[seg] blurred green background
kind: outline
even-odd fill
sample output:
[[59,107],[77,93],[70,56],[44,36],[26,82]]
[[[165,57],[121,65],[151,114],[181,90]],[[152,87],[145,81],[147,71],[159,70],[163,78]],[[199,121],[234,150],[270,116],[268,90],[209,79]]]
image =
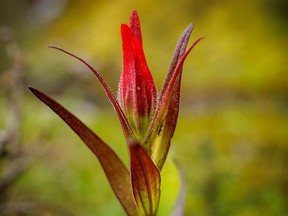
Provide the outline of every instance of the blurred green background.
[[288,60],[288,4],[287,0],[218,1],[214,0],[200,1],[179,0],[155,1],[138,1],[118,0],[114,1],[38,0],[1,0],[0,5],[0,138],[1,145],[0,174],[0,215],[124,215],[122,208],[114,196],[97,160],[61,120],[30,93],[26,86],[36,87],[54,97],[88,125],[121,156],[128,165],[128,153],[118,120],[99,84],[90,71],[74,59],[47,47],[50,43],[65,48],[87,60],[100,72],[116,94],[122,66],[120,24],[128,22],[131,11],[136,8],[140,16],[145,50],[149,67],[155,79],[156,85],[160,89],[172,57],[174,47],[181,33],[191,21],[195,24],[190,43],[201,36],[206,36],[189,56],[184,67],[180,114],[170,155],[182,168],[186,176],[187,189],[186,194],[185,215],[281,216],[288,215]]

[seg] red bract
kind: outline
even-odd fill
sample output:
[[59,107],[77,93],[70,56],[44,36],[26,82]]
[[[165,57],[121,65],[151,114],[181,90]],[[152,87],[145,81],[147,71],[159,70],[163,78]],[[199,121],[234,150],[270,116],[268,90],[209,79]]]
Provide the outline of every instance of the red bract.
[[[138,16],[135,11],[131,17],[131,23],[134,24],[130,26],[123,24],[121,27],[122,38],[123,54],[123,68],[119,88],[119,102],[123,110],[126,115],[131,126],[134,130],[136,135],[141,139],[147,130],[151,115],[154,112],[156,104],[156,88],[151,74],[147,65],[141,42],[141,35]],[[132,22],[136,19],[138,22]]]
[[119,102],[116,98],[107,84],[96,70],[84,60],[77,56],[61,48],[54,46],[48,46],[54,48],[74,57],[86,65],[96,76],[103,88],[109,100],[113,106],[119,119],[127,143],[129,147],[130,157],[130,169],[127,169],[112,149],[75,116],[53,99],[38,90],[34,88],[30,88],[34,95],[36,96],[62,118],[90,149],[98,159],[107,177],[114,192],[128,215],[156,215],[160,197],[160,187],[161,181],[160,172],[163,166],[167,156],[174,131],[176,126],[179,108],[180,88],[182,69],[184,61],[192,49],[202,38],[200,38],[186,51],[186,47],[193,28],[192,24],[189,25],[180,38],[177,44],[168,73],[162,88],[158,97],[153,78],[147,65],[143,49],[140,21],[137,13],[135,10],[131,13],[129,26],[125,24],[121,25],[123,57],[123,69],[119,86]]

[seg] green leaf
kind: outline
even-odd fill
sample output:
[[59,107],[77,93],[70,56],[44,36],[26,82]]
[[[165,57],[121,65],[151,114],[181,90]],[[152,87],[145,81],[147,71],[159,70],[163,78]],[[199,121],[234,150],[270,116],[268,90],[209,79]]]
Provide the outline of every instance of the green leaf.
[[130,150],[131,162],[131,176],[133,191],[134,196],[137,204],[142,214],[151,216],[156,214],[159,202],[160,196],[160,189],[161,179],[160,174],[157,168],[154,163],[144,149],[137,143],[136,143],[129,146]]
[[177,169],[178,173],[180,187],[179,192],[177,198],[177,200],[174,206],[174,208],[172,214],[174,216],[180,216],[184,215],[185,200],[186,196],[186,180],[184,172],[178,164],[176,162],[175,168]]
[[161,197],[157,214],[159,216],[164,216],[171,215],[177,204],[177,201],[180,194],[181,182],[181,178],[180,178],[178,170],[175,164],[172,160],[168,158],[164,165],[162,170],[161,171]]
[[111,148],[106,144],[92,131],[75,116],[61,105],[57,102],[48,96],[36,89],[30,87],[31,92],[48,106],[66,122],[70,127],[81,139],[87,146],[97,157],[104,171],[115,194],[124,208],[128,215],[139,215],[139,211],[134,199],[131,185],[129,172],[125,166],[119,158]]

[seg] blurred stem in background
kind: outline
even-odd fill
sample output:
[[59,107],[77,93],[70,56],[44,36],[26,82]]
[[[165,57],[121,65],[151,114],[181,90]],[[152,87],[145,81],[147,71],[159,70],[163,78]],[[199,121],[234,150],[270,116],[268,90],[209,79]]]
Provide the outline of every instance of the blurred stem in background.
[[[38,200],[33,201],[25,200],[21,200],[21,198],[13,197],[11,192],[14,188],[15,184],[39,157],[43,150],[39,150],[39,148],[28,148],[29,151],[25,150],[21,137],[21,128],[24,100],[24,83],[25,61],[20,48],[13,34],[12,30],[8,27],[2,26],[0,29],[0,39],[2,43],[4,43],[6,53],[11,63],[11,67],[5,72],[8,74],[7,97],[5,101],[7,101],[7,114],[5,117],[6,127],[0,131],[0,192],[0,215],[18,215],[36,213],[36,214],[41,212],[48,206],[44,203],[40,204]],[[60,211],[55,208],[51,211]],[[61,213],[65,211],[61,209]]]
[[27,200],[19,201],[17,197],[11,197],[11,191],[17,182],[29,168],[38,157],[39,155],[39,151],[34,149],[29,149],[29,152],[24,149],[24,144],[21,139],[21,126],[24,103],[24,82],[25,62],[24,57],[11,29],[5,26],[0,28],[0,38],[4,45],[7,56],[11,63],[11,67],[6,72],[8,75],[7,104],[7,114],[5,117],[6,126],[0,133],[0,168],[1,172],[0,177],[0,215],[11,215],[28,214],[35,211],[38,208],[36,203]]
[[10,186],[15,181],[26,166],[18,161],[22,154],[21,149],[20,136],[21,109],[23,106],[23,74],[24,68],[22,55],[17,43],[15,40],[11,31],[8,27],[1,27],[0,32],[0,36],[5,45],[7,55],[12,63],[11,68],[7,71],[9,78],[9,87],[7,96],[8,106],[8,112],[6,116],[6,128],[1,132],[0,143],[0,153],[1,165],[4,163],[8,163],[8,166],[1,167],[4,171],[1,176],[0,182],[1,200],[4,198],[5,200],[6,193]]
[[40,199],[31,200],[19,197],[14,197],[12,192],[16,183],[28,170],[43,153],[43,147],[33,145],[25,149],[27,143],[23,143],[21,136],[21,128],[24,103],[25,64],[25,59],[12,31],[9,27],[3,26],[0,29],[0,39],[2,43],[4,43],[6,54],[11,63],[11,67],[6,72],[8,75],[7,96],[5,101],[7,101],[7,114],[5,117],[6,127],[0,131],[0,211],[0,215],[38,215],[47,212],[58,215],[72,215],[64,207],[57,207],[39,200]]
[[7,204],[9,201],[9,192],[16,181],[20,178],[22,173],[30,166],[32,158],[22,151],[20,128],[23,104],[23,88],[24,60],[20,49],[15,39],[11,29],[7,27],[0,27],[0,38],[4,44],[7,55],[11,62],[11,68],[7,71],[8,75],[8,92],[7,96],[8,106],[8,111],[6,117],[6,128],[0,132],[0,167],[1,171],[0,178],[0,199],[1,203],[0,210],[1,214],[7,210]]

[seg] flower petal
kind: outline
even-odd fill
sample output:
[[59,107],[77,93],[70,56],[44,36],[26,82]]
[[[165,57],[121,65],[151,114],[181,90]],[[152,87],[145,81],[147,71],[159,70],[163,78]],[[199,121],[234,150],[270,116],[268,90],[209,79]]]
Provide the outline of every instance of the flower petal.
[[75,116],[67,110],[61,105],[57,102],[48,96],[36,89],[30,87],[31,92],[48,106],[66,122],[74,132],[78,135],[91,151],[95,154],[99,161],[104,171],[115,194],[124,208],[128,215],[139,215],[139,211],[134,199],[131,187],[130,177],[129,172],[125,166],[122,162],[110,147],[106,144],[92,131]]
[[94,74],[102,86],[108,98],[112,105],[115,110],[118,117],[127,142],[128,144],[133,142],[136,139],[132,130],[127,119],[120,106],[111,90],[107,84],[98,72],[89,64],[86,61],[79,57],[61,48],[56,46],[50,45],[49,48],[53,48],[63,52],[77,59],[88,67]]
[[156,215],[160,197],[160,186],[161,182],[160,174],[157,168],[154,163],[146,152],[142,147],[142,146],[137,143],[129,146],[130,150],[131,162],[131,178],[134,196],[137,204],[142,214],[147,215]]

